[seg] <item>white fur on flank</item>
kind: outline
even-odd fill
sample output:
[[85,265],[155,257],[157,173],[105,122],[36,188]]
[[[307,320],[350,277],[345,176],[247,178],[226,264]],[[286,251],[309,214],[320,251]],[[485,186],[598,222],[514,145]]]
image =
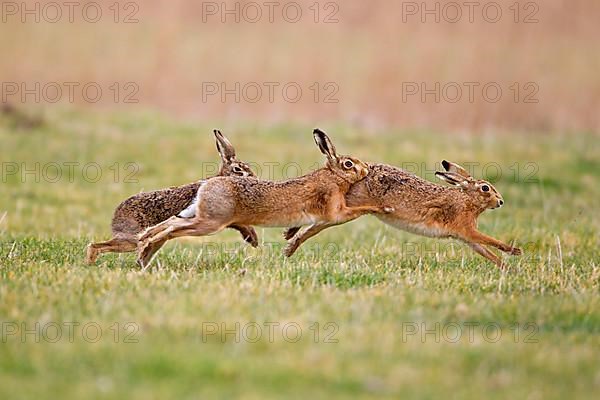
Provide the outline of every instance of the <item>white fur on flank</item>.
[[277,218],[272,219],[265,223],[260,225],[261,227],[276,228],[285,228],[290,226],[290,221],[293,221],[291,225],[298,226],[305,226],[312,225],[318,222],[324,220],[317,215],[312,214],[302,211],[302,212],[291,214],[281,215]]
[[398,229],[402,230],[419,235],[435,238],[440,238],[447,237],[448,233],[444,230],[439,227],[426,224],[427,223],[414,223],[393,218],[394,217],[383,215],[377,215],[377,217],[385,223]]
[[188,207],[181,211],[177,216],[181,218],[191,218],[195,217],[198,203],[199,203],[200,199],[200,191],[204,185],[204,181],[198,188],[197,193],[194,199]]

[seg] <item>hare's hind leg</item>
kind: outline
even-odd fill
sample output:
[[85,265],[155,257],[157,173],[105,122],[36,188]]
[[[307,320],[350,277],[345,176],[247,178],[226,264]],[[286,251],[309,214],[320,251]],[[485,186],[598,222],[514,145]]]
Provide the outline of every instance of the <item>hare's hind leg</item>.
[[[171,216],[171,217],[164,221],[148,228],[140,234],[138,238],[140,242],[144,242],[155,236],[163,231],[177,221],[186,220],[183,218],[175,216]],[[194,219],[186,219],[190,221]]]
[[167,241],[167,238],[159,241],[148,244],[144,251],[143,259],[138,256],[137,262],[140,267],[144,267],[149,265],[154,256]]
[[91,243],[87,246],[86,257],[86,263],[89,265],[93,264],[96,260],[99,254],[110,252],[122,253],[135,251],[137,247],[137,239],[132,236],[125,236],[121,237],[117,236],[109,241],[95,243]]
[[185,219],[174,217],[162,223],[162,231],[144,241],[140,241],[138,248],[138,264],[143,268],[147,266],[151,261],[153,256],[166,241],[179,237],[186,236],[203,236],[216,233],[224,229],[228,225],[218,221],[199,219]]

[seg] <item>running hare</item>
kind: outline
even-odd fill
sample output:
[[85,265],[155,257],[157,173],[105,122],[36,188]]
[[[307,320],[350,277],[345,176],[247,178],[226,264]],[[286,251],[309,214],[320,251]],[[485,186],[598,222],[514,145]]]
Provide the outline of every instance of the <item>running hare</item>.
[[148,265],[157,249],[155,245],[167,240],[182,236],[200,236],[214,234],[233,224],[272,227],[287,227],[309,225],[308,231],[316,229],[321,226],[329,226],[344,223],[367,213],[390,211],[382,206],[368,205],[347,207],[344,196],[351,185],[366,177],[368,173],[367,165],[354,157],[338,155],[328,136],[316,128],[313,133],[316,144],[327,158],[326,166],[304,176],[280,182],[234,177],[220,177],[211,179],[202,184],[198,191],[198,198],[195,215],[191,218],[182,218],[174,217],[145,231],[140,237],[138,263],[143,267]]
[[[384,204],[393,208],[393,212],[375,215],[382,221],[399,229],[425,236],[440,238],[456,238],[468,244],[474,251],[493,262],[499,267],[503,267],[500,258],[485,246],[492,246],[512,255],[521,255],[521,250],[477,231],[477,217],[487,209],[496,209],[504,204],[503,198],[489,182],[473,179],[466,170],[458,165],[445,160],[441,162],[445,171],[436,173],[437,177],[454,186],[446,187],[434,184],[399,168],[381,164],[369,165],[369,175],[363,180],[353,185],[346,195],[346,203],[351,207],[371,205],[380,206]],[[285,250],[286,256],[291,256],[303,242],[328,227],[324,225],[319,229],[298,234],[299,228],[290,228],[283,235],[289,242]]]
[[[205,180],[184,185],[150,192],[139,193],[123,201],[115,210],[112,221],[113,239],[107,242],[93,243],[88,244],[86,261],[89,265],[94,262],[99,254],[107,252],[131,252],[136,250],[138,242],[137,235],[145,229],[161,222],[181,212],[194,202],[198,189]],[[221,157],[221,165],[218,176],[230,176],[253,177],[254,173],[247,164],[236,159],[235,149],[229,141],[220,131],[216,130],[214,132],[218,151]],[[258,246],[258,236],[252,227],[237,225],[229,226],[239,231],[245,240],[255,247]]]

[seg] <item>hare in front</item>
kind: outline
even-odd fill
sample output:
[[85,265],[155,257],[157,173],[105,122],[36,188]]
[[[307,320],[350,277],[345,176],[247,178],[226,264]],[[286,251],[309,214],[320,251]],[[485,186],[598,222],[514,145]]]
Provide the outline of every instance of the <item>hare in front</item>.
[[[105,242],[95,243],[90,243],[87,248],[86,263],[93,264],[99,254],[107,252],[134,252],[137,248],[138,242],[137,235],[145,229],[166,220],[170,217],[189,211],[185,208],[193,205],[199,187],[206,181],[203,180],[189,184],[150,192],[145,192],[134,195],[125,200],[116,208],[112,220],[112,227],[113,239]],[[218,176],[228,176],[251,177],[255,176],[248,164],[242,161],[237,160],[235,150],[227,138],[219,130],[214,130],[217,148],[221,158],[221,164]],[[248,226],[234,225],[230,227],[239,231],[245,240],[254,247],[258,246],[258,237],[254,229]]]
[[[479,254],[495,263],[498,267],[503,268],[502,260],[485,246],[491,246],[512,255],[521,255],[521,250],[478,231],[477,226],[477,217],[487,209],[500,208],[504,203],[502,196],[489,182],[475,179],[461,166],[445,160],[441,162],[445,171],[439,171],[434,175],[453,186],[447,187],[434,184],[404,170],[392,166],[381,164],[369,165],[369,175],[363,180],[353,185],[346,195],[346,202],[349,207],[366,206],[388,206],[393,208],[393,212],[375,215],[383,222],[399,229],[425,236],[439,238],[455,238],[464,242]],[[286,256],[291,256],[304,241],[327,227],[323,226],[310,232],[298,233],[298,227],[288,229],[283,235],[289,242],[285,250]]]
[[344,196],[351,186],[368,175],[368,166],[363,162],[351,156],[338,155],[327,134],[316,128],[313,134],[316,143],[327,159],[326,166],[304,176],[280,182],[234,177],[219,177],[208,180],[199,188],[197,207],[193,217],[189,218],[181,218],[173,217],[166,221],[148,229],[140,236],[138,263],[143,267],[147,266],[156,250],[153,245],[169,239],[184,236],[200,236],[214,234],[231,225],[275,227],[309,226],[308,231],[321,226],[329,226],[344,223],[367,213],[390,212],[385,206],[365,205],[347,206]]

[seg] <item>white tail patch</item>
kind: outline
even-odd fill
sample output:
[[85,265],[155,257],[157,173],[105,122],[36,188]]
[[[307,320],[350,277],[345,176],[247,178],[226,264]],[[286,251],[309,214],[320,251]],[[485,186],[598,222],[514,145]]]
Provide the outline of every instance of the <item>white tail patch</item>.
[[196,212],[198,204],[200,200],[201,196],[200,192],[205,182],[203,182],[198,188],[196,195],[194,199],[188,206],[188,207],[181,211],[177,216],[181,218],[192,218],[196,216]]

